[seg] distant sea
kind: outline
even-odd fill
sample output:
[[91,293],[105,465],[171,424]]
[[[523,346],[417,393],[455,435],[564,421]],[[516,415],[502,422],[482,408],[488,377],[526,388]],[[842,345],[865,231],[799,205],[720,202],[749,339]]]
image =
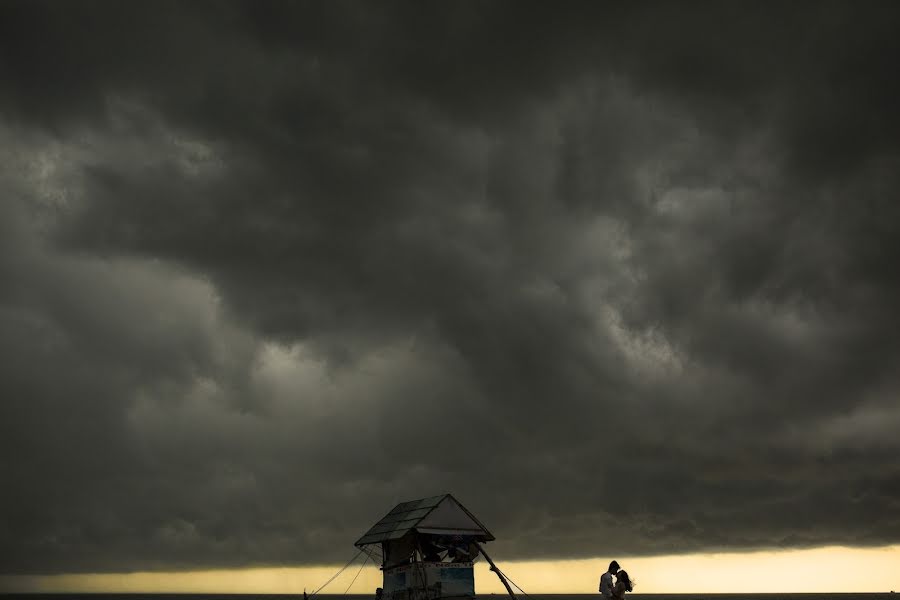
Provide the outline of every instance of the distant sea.
[[[1,599],[24,598],[31,600],[253,600],[302,600],[302,594],[159,594],[119,593],[89,594],[81,593],[65,594],[61,593],[9,594],[0,593]],[[831,594],[813,593],[721,594],[645,594],[635,593],[626,595],[627,600],[900,600],[900,593],[837,593]],[[598,600],[600,594],[530,594],[526,596],[519,594],[519,600]],[[374,600],[374,595],[345,595],[319,594],[315,600]],[[503,594],[480,594],[478,600],[503,600],[508,597]]]

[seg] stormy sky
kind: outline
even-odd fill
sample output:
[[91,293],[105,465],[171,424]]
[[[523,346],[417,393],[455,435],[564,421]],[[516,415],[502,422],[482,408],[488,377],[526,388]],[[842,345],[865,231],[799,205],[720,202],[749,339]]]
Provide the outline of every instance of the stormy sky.
[[0,22],[0,573],[55,573],[334,563],[346,561],[358,536],[398,501],[451,491],[499,537],[492,553],[498,559],[647,555],[726,550],[900,543],[900,76],[900,7],[894,2],[339,2],[45,2],[1,0]]

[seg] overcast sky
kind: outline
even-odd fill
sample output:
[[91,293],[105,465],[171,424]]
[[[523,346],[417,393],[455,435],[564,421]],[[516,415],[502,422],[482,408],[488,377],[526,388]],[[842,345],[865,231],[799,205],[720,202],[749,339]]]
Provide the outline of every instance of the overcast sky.
[[334,563],[352,556],[354,541],[398,501],[451,491],[494,532],[497,559],[646,555],[729,549],[900,543],[900,76],[900,8],[896,3],[574,2],[45,2],[1,0],[0,19],[0,572],[45,573]]

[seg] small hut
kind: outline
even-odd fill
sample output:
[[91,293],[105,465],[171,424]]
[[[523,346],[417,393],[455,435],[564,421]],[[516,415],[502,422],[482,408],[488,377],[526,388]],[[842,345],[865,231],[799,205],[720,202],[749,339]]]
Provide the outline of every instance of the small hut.
[[449,493],[399,504],[367,531],[354,545],[360,548],[379,544],[382,555],[383,586],[382,593],[383,600],[434,600],[442,598],[475,598],[473,563],[482,554],[504,583],[502,576],[484,552],[481,543],[496,539],[479,520]]

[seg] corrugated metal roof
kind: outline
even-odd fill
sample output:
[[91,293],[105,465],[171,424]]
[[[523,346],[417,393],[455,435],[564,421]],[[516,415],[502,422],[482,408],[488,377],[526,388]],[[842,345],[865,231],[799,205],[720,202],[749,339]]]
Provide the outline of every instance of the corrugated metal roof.
[[[457,512],[463,513],[468,519],[461,517],[469,523],[463,528],[448,523],[449,528],[448,533],[452,530],[476,536],[485,541],[495,539],[478,520],[450,494],[435,496],[401,503],[396,506],[363,535],[354,545],[359,546],[377,543],[402,537],[412,530],[440,505],[446,501],[451,502],[458,508]],[[441,511],[437,511],[436,516],[452,506],[446,505]],[[429,523],[430,528],[440,524]]]

